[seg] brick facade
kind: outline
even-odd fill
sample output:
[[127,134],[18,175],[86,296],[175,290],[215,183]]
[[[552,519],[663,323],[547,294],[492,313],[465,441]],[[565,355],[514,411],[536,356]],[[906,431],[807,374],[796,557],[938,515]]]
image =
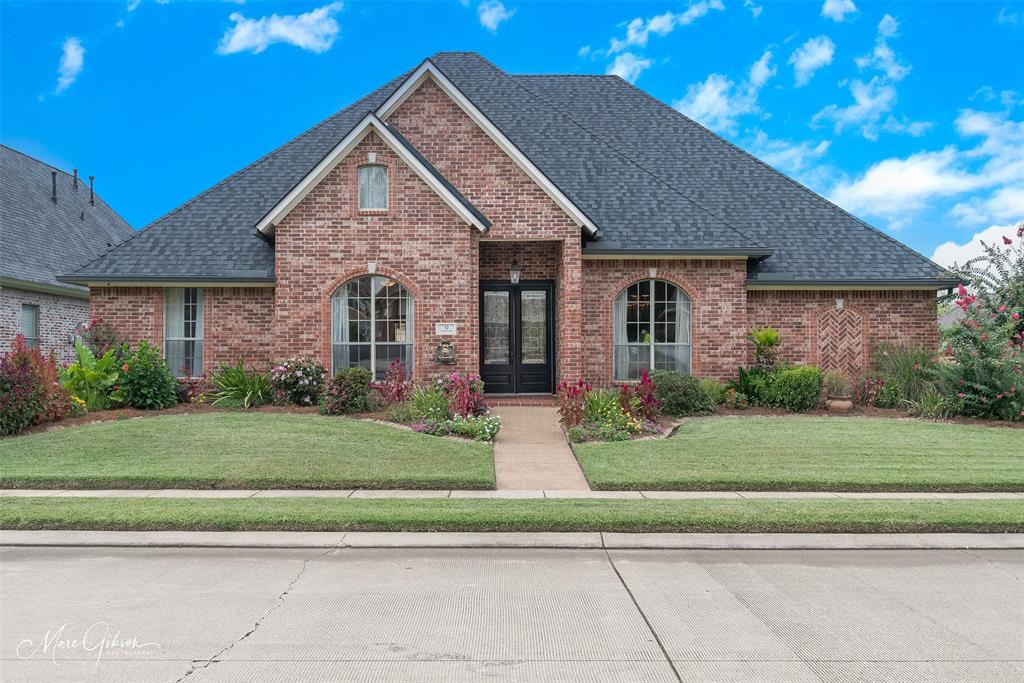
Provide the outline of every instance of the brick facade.
[[[210,288],[204,290],[204,358],[207,369],[241,360],[258,365],[291,356],[312,356],[331,366],[331,295],[348,280],[373,272],[395,279],[408,289],[414,300],[413,338],[415,379],[426,382],[454,368],[435,363],[435,323],[456,323],[457,371],[479,371],[479,281],[506,281],[513,258],[522,266],[522,280],[555,280],[556,381],[584,377],[596,386],[612,383],[613,300],[625,286],[653,276],[681,287],[692,300],[692,367],[695,375],[732,380],[738,367],[752,362],[752,348],[746,337],[750,328],[769,324],[782,331],[782,355],[788,362],[863,365],[874,342],[897,341],[936,345],[937,333],[934,292],[850,292],[746,291],[746,262],[741,259],[582,259],[581,229],[439,88],[428,80],[387,119],[493,223],[486,235],[469,226],[375,134],[371,132],[277,225],[275,236],[275,288]],[[98,288],[92,290],[91,315],[113,323],[127,339],[163,342],[163,294],[161,288]],[[359,211],[357,197],[357,168],[371,161],[388,167],[388,210]],[[836,298],[844,299],[843,310],[836,311]]]
[[[780,354],[786,362],[822,365],[829,369],[838,368],[855,371],[869,366],[872,349],[880,343],[913,344],[935,349],[938,344],[937,304],[935,291],[802,291],[782,290],[778,291],[752,291],[747,293],[747,308],[750,327],[772,326],[781,332]],[[848,339],[838,341],[850,347],[841,362],[829,350],[828,330],[837,330],[844,320],[848,322],[843,329]],[[842,300],[842,310],[847,312],[836,320],[837,300]]]
[[620,291],[634,282],[651,278],[652,268],[655,278],[670,282],[682,288],[691,299],[692,333],[692,370],[694,375],[732,380],[738,366],[746,363],[749,355],[746,333],[749,328],[745,283],[745,260],[585,260],[583,270],[583,289],[587,304],[582,326],[583,340],[584,376],[593,384],[606,385],[612,382],[613,302]]
[[74,354],[74,349],[69,340],[76,326],[87,321],[89,304],[87,300],[79,298],[6,287],[1,287],[0,292],[0,353],[9,349],[14,337],[21,332],[22,305],[38,306],[38,331],[39,347],[46,355],[52,351],[58,362],[72,361]]

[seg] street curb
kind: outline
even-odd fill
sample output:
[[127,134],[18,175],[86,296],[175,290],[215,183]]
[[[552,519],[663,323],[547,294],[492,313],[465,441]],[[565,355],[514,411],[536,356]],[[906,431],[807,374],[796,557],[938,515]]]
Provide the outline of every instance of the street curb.
[[102,531],[0,530],[0,547],[197,548],[280,549],[439,548],[667,550],[887,550],[1024,549],[1024,533],[992,534],[892,534],[684,533],[645,533],[554,532],[524,533],[418,532],[253,532]]

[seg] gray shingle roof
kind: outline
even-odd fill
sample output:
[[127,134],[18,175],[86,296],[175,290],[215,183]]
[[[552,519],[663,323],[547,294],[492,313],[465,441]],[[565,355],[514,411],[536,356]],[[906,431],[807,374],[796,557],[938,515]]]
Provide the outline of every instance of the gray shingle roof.
[[[85,288],[56,281],[56,275],[68,272],[101,254],[134,234],[132,228],[97,195],[94,206],[89,203],[90,192],[86,183],[79,179],[78,190],[74,189],[71,175],[4,145],[0,146],[0,278],[82,292]],[[57,171],[57,204],[52,201],[52,171]]]
[[[433,64],[599,228],[598,239],[586,241],[584,254],[627,251],[660,252],[729,252],[765,256],[751,271],[752,282],[916,282],[937,280],[943,273],[938,266],[621,79],[608,76],[510,76],[474,53],[441,53],[431,58]],[[130,241],[75,273],[77,279],[129,278],[168,279],[272,279],[273,246],[255,235],[254,225],[368,113],[376,109],[405,80],[403,75],[158,220]]]

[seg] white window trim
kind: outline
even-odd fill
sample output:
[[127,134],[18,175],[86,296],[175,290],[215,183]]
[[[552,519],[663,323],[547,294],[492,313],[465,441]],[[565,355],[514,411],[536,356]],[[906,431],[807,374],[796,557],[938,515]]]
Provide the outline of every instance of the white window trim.
[[[688,349],[689,355],[689,374],[693,375],[693,304],[692,299],[686,291],[678,285],[669,281],[655,277],[638,280],[629,284],[618,292],[613,300],[613,326],[615,322],[614,308],[618,303],[620,297],[627,297],[629,288],[640,283],[646,283],[649,288],[650,302],[650,316],[648,322],[650,326],[650,341],[633,343],[629,342],[615,343],[615,337],[618,331],[613,329],[612,368],[612,375],[613,381],[626,382],[634,382],[640,380],[626,379],[618,379],[620,374],[616,365],[617,357],[616,348],[621,347],[648,347],[650,350],[648,362],[648,370],[655,370],[656,347],[684,347]],[[655,342],[654,327],[655,323],[654,312],[656,302],[654,296],[656,282],[661,282],[670,285],[685,296],[689,306],[688,316],[689,322],[689,342],[685,343],[675,342],[671,343],[663,342],[659,343]]]
[[[163,353],[165,360],[168,356],[168,342],[192,341],[197,343],[198,353],[201,359],[201,374],[206,372],[206,360],[203,347],[205,319],[205,298],[203,289],[196,287],[175,287],[164,289],[164,319],[163,324],[164,336]],[[170,291],[178,289],[184,290],[191,289],[196,289],[196,304],[197,308],[196,319],[196,337],[171,337],[167,335],[168,326],[167,321],[169,308],[167,299]],[[178,378],[183,378],[187,375],[176,374],[178,369],[174,368],[171,373]],[[190,376],[196,376],[194,372],[195,368],[190,368]]]
[[[389,210],[390,196],[390,175],[388,165],[377,163],[367,163],[358,166],[356,171],[357,175],[357,210],[363,212],[380,212]],[[384,170],[384,205],[381,207],[363,207],[361,203],[362,201],[362,195],[360,191],[361,185],[359,176],[363,169],[380,168]]]
[[[373,287],[373,280],[377,278],[394,279],[383,275],[367,274],[352,278],[338,287],[331,296],[332,301],[342,289],[347,287],[349,283],[365,277],[371,278],[370,297],[370,331],[371,341],[365,342],[337,341],[334,337],[335,326],[333,315],[333,303],[331,307],[331,376],[335,374],[341,369],[352,367],[347,365],[342,368],[335,367],[335,346],[357,346],[370,348],[370,371],[376,381],[376,358],[378,345],[398,345],[400,342],[379,342],[375,340],[376,328],[376,293]],[[412,371],[414,367],[415,341],[414,326],[415,312],[415,302],[410,289],[396,280],[394,281],[405,289],[408,302],[408,313],[406,319],[406,334],[408,341],[402,344],[409,346],[410,362],[406,363],[407,371]]]

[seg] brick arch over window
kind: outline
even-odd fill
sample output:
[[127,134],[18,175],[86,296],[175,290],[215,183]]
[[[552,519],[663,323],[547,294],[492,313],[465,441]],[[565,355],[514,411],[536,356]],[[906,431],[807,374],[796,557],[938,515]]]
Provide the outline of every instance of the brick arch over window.
[[813,333],[812,362],[825,370],[840,370],[850,374],[855,374],[867,368],[869,356],[868,345],[867,315],[855,308],[846,306],[840,309],[833,306],[817,310],[813,319]]
[[[412,298],[414,309],[418,305],[421,296],[420,289],[409,277],[397,270],[384,266],[377,265],[375,272],[371,273],[365,268],[354,269],[346,272],[332,280],[321,292],[321,361],[327,369],[332,366],[332,327],[333,323],[332,308],[332,297],[339,288],[350,281],[361,277],[374,276],[379,276],[391,278],[403,286],[409,293]],[[420,353],[414,340],[423,338],[422,329],[413,329],[413,335],[414,345],[413,354]],[[413,325],[418,326],[422,317],[414,314]],[[413,365],[420,366],[419,361]]]
[[606,376],[601,379],[610,385],[615,384],[614,356],[614,303],[619,294],[628,287],[641,281],[660,280],[671,284],[683,291],[690,300],[691,306],[691,374],[698,376],[702,365],[701,356],[696,352],[699,348],[699,335],[701,308],[700,300],[691,284],[674,273],[658,269],[653,277],[648,269],[632,271],[612,285],[604,294],[602,302],[604,337],[604,348],[610,360],[607,365]]

